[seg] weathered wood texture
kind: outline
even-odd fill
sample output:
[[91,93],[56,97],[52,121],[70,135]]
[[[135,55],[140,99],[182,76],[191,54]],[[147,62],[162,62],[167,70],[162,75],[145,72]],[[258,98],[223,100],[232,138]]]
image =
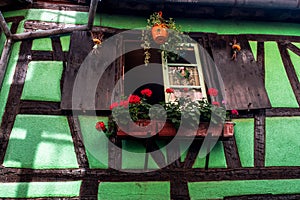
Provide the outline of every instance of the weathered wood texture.
[[4,45],[4,47],[1,55],[0,64],[0,90],[1,90],[3,82],[7,67],[8,63],[12,48],[13,43],[11,39],[7,39]]
[[54,35],[58,35],[62,34],[69,33],[77,31],[84,31],[88,30],[88,27],[85,25],[78,25],[80,26],[70,27],[60,28],[45,30],[40,30],[32,32],[26,32],[17,34],[13,34],[11,37],[12,39],[17,40],[33,39],[37,38],[46,37]]
[[227,141],[223,141],[225,155],[226,157],[227,167],[232,169],[235,168],[240,168],[242,167],[236,143],[234,136],[233,138],[229,138],[229,140]]
[[184,177],[184,173],[175,173],[177,174],[172,174],[170,177],[170,187],[171,199],[189,200],[190,199],[189,195],[188,182],[185,176]]
[[22,92],[24,85],[28,64],[31,61],[28,59],[28,55],[30,55],[30,51],[32,44],[32,42],[33,41],[30,40],[22,42],[20,49],[20,53],[12,83],[7,101],[6,107],[2,119],[1,127],[0,132],[0,142],[1,146],[0,153],[0,163],[3,163],[4,158],[6,149],[8,144],[9,137],[11,133],[16,116],[20,106],[20,100]]
[[227,109],[250,109],[267,108],[271,107],[264,85],[262,73],[260,69],[254,60],[251,50],[250,46],[246,38],[242,36],[236,36],[237,42],[240,43],[242,50],[238,52],[236,60],[232,60],[232,50],[230,45],[233,41],[234,36],[226,36],[210,35],[210,41],[214,60],[218,68],[224,83],[226,99]]
[[80,189],[80,199],[97,199],[98,197],[98,190],[99,182],[96,178],[94,179],[83,179]]
[[70,109],[74,108],[79,110],[84,109],[81,105],[75,105],[75,107],[72,106],[72,96],[74,83],[79,69],[84,60],[92,49],[93,45],[91,33],[90,32],[82,31],[76,31],[72,33],[69,51],[68,65],[64,73],[65,78],[64,79],[62,94],[61,108],[64,109]]
[[18,114],[34,114],[53,115],[62,115],[64,114],[60,108],[60,103],[56,102],[51,102],[37,101],[25,100],[21,100],[19,105],[19,109]]
[[255,133],[254,142],[254,166],[257,167],[264,167],[265,165],[265,136],[266,138],[265,131],[265,111],[261,110],[258,114],[255,115],[254,120],[254,130],[255,128],[254,135]]
[[[112,101],[122,95],[119,90],[122,87],[120,83],[116,85],[116,81],[118,81],[123,64],[120,56],[122,49],[122,39],[118,37],[105,41],[105,45],[92,49],[90,43],[92,41],[89,36],[84,36],[73,33],[71,40],[68,63],[64,74],[65,78],[63,88],[61,108],[64,109],[87,110],[109,110],[109,107]],[[75,93],[72,94],[73,88]],[[87,54],[91,51],[91,54]],[[86,61],[82,61],[86,58]]]
[[138,170],[125,170],[127,172],[110,169],[95,169],[87,170],[83,168],[75,169],[63,169],[59,170],[53,169],[34,169],[36,170],[20,168],[4,168],[0,170],[0,182],[13,182],[21,177],[29,177],[34,181],[53,180],[57,181],[78,180],[85,178],[97,179],[102,181],[109,182],[136,181],[170,181],[170,176],[176,174],[183,173],[188,182],[220,181],[225,180],[268,180],[291,179],[300,179],[300,171],[299,167],[262,167],[260,168],[252,168],[230,169],[210,169],[206,170],[202,169],[179,169],[172,169],[166,168],[155,171],[144,173],[136,173]]
[[292,51],[296,54],[300,56],[300,49],[298,47],[291,43],[288,43],[287,46],[288,49]]
[[78,117],[76,116],[68,116],[68,121],[71,132],[71,133],[73,140],[75,151],[79,167],[88,168],[89,166],[88,160],[85,149],[83,141],[83,137],[81,131]]

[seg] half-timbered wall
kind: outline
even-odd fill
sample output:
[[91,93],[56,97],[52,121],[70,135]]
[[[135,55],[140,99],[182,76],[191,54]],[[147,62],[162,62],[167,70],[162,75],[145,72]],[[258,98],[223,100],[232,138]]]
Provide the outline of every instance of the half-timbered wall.
[[[0,153],[1,172],[0,183],[0,197],[23,198],[55,197],[75,199],[115,199],[128,197],[128,199],[207,199],[300,199],[299,129],[300,125],[299,98],[299,74],[300,37],[291,35],[283,31],[285,35],[235,34],[244,51],[238,55],[238,62],[229,66],[225,65],[221,67],[234,67],[242,61],[246,63],[243,67],[247,68],[241,74],[246,82],[254,83],[247,90],[252,95],[247,96],[239,90],[230,89],[235,94],[232,106],[236,106],[240,101],[244,102],[241,106],[240,114],[235,120],[235,136],[226,141],[219,141],[208,155],[200,158],[198,154],[203,142],[202,140],[194,140],[186,153],[181,151],[182,142],[173,149],[167,149],[154,156],[144,156],[130,157],[127,151],[150,152],[165,145],[165,141],[152,140],[145,143],[129,139],[121,141],[110,138],[111,144],[95,128],[95,123],[100,120],[107,124],[107,113],[97,113],[97,116],[91,116],[89,112],[72,113],[69,109],[62,108],[66,81],[70,77],[69,66],[80,63],[69,63],[70,57],[75,56],[79,61],[81,54],[77,55],[72,42],[71,35],[61,35],[17,42],[13,45],[13,50],[0,96],[0,113],[2,117],[0,133],[1,148]],[[196,35],[200,33],[189,33],[196,37],[211,54],[217,63],[221,63],[223,58],[230,55],[229,51],[221,52],[220,48],[227,48],[227,44],[233,36],[211,33]],[[18,28],[30,25],[30,29],[58,26],[54,23],[33,23],[24,16],[10,14],[5,20],[12,22],[11,31],[16,32]],[[180,155],[175,162],[164,168],[160,168],[171,158]],[[257,104],[242,99],[257,94],[264,94],[254,98]],[[145,169],[158,169],[148,173],[130,173]],[[108,33],[113,35],[121,30],[107,28]],[[238,82],[243,81],[236,76],[229,76],[228,80],[234,79]],[[83,33],[87,41],[83,46],[90,45],[87,33]],[[257,81],[251,78],[258,74],[261,79]],[[223,46],[218,45],[220,37],[224,42]],[[257,107],[248,109],[249,103]],[[122,169],[130,171],[122,173]],[[256,93],[259,89],[265,91]],[[69,23],[74,19],[68,19]],[[235,99],[240,95],[240,99]]]

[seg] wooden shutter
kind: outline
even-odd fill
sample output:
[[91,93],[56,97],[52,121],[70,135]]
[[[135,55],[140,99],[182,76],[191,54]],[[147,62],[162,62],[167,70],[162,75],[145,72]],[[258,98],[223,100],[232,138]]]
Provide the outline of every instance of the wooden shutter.
[[[121,37],[114,37],[104,41],[103,46],[93,49],[94,43],[93,45],[91,34],[88,32],[73,32],[71,39],[68,63],[66,68],[63,86],[62,99],[61,108],[69,110],[108,110],[110,105],[113,100],[118,98],[121,94],[122,85],[115,86],[116,82],[119,78],[122,70],[122,41]],[[113,92],[114,87],[115,88],[114,95]]]
[[[213,35],[209,35],[209,40],[212,52],[213,58],[224,84],[227,109],[250,109],[269,108],[271,107],[270,102],[265,89],[264,83],[264,79],[263,74],[261,70],[258,66],[254,58],[248,41],[245,36],[226,36],[215,35],[211,34]],[[234,37],[236,38],[238,43],[240,43],[241,49],[237,56],[236,60],[231,60],[232,54],[230,43],[233,41]]]
[[93,45],[93,42],[92,37],[90,32],[84,31],[76,31],[72,33],[70,43],[69,53],[67,65],[64,73],[64,77],[62,90],[62,94],[61,109],[70,110],[72,109],[72,93],[75,80],[79,69],[82,63],[92,49]]

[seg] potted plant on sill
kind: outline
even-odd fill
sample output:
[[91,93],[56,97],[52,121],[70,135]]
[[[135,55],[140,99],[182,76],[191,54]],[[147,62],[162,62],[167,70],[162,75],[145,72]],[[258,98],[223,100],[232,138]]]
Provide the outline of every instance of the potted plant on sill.
[[[185,98],[179,98],[174,102],[160,102],[164,110],[153,107],[147,102],[147,98],[152,95],[152,91],[149,89],[145,89],[141,91],[141,97],[137,95],[131,95],[127,98],[124,97],[120,102],[111,103],[110,109],[112,110],[112,116],[110,119],[110,125],[109,130],[117,133],[117,136],[126,136],[128,132],[131,136],[146,137],[158,134],[158,136],[175,136],[179,128],[182,124],[182,119],[187,123],[182,127],[187,129],[183,131],[184,136],[193,136],[196,134],[192,131],[190,131],[189,127],[197,131],[196,136],[206,136],[209,123],[215,124],[210,129],[213,136],[221,136],[223,130],[223,137],[229,137],[233,136],[233,130],[234,123],[230,121],[229,122],[230,116],[239,114],[236,110],[228,111],[226,112],[224,107],[219,104],[218,102],[214,101],[210,103],[205,99],[195,101]],[[161,121],[157,119],[150,121],[151,112],[149,115],[150,107],[156,116],[161,116],[166,115],[165,119]],[[97,122],[96,128],[101,131],[108,132],[101,122]],[[166,91],[166,95],[170,95],[174,90],[169,87]],[[209,89],[209,95],[213,98],[216,94]],[[224,122],[226,116],[226,121],[223,127],[221,122]],[[130,123],[131,119],[135,123]],[[200,117],[200,123],[199,123],[199,115]],[[144,127],[146,129],[140,129]]]
[[158,47],[163,53],[163,59],[171,58],[169,59],[174,60],[179,59],[180,52],[183,47],[188,39],[181,31],[181,27],[176,24],[174,18],[164,19],[162,16],[162,12],[161,11],[157,12],[153,12],[147,20],[147,25],[145,30],[142,30],[142,38],[141,36],[142,45],[141,45],[145,52],[144,55],[145,55],[144,62],[146,66],[149,62],[149,60],[151,55],[149,51],[151,47],[159,45]]

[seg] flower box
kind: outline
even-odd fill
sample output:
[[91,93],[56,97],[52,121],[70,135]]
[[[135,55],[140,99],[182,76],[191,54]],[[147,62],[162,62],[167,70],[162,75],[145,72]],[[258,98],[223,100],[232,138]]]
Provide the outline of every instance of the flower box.
[[117,133],[117,137],[125,137],[129,136],[141,138],[145,138],[150,137],[155,135],[160,138],[167,137],[173,137],[177,134],[181,137],[206,137],[209,133],[213,137],[221,137],[219,136],[228,137],[232,137],[234,134],[234,122],[226,122],[223,127],[222,124],[216,125],[212,125],[210,126],[208,122],[201,122],[197,130],[196,135],[194,130],[182,127],[178,133],[172,123],[168,122],[158,121],[153,120],[151,124],[149,120],[138,120],[134,125],[132,124],[128,126],[120,128],[118,126]]

